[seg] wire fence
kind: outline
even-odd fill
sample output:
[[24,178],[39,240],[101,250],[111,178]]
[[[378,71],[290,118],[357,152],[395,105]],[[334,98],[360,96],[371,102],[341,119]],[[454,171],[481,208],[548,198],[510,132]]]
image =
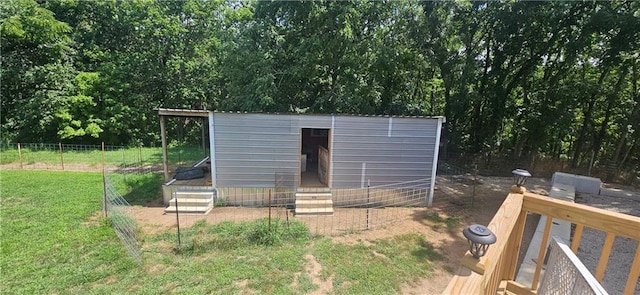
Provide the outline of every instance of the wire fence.
[[480,184],[480,179],[477,170],[462,167],[450,164],[450,163],[439,161],[437,169],[436,188],[439,194],[435,201],[440,205],[445,202],[455,205],[469,206],[471,207],[475,206],[476,187]]
[[[174,218],[178,244],[194,245],[212,233],[200,225],[205,224],[217,226],[239,225],[236,230],[242,230],[244,226],[272,229],[287,229],[300,232],[308,231],[314,234],[333,236],[390,226],[407,219],[423,218],[429,199],[431,179],[423,179],[389,185],[352,189],[329,189],[307,192],[318,194],[305,204],[297,194],[305,191],[294,187],[293,175],[275,175],[273,188],[210,188],[203,191],[202,187],[173,193],[173,199],[163,211],[156,211],[159,218]],[[162,152],[160,148],[148,147],[127,147],[119,146],[22,143],[0,146],[0,164],[5,168],[24,169],[104,171],[104,186],[103,209],[124,247],[137,262],[142,262],[139,237],[141,226],[136,220],[137,209],[132,209],[131,204],[146,206],[151,200],[156,205],[162,206],[159,189],[162,185]],[[475,188],[479,183],[476,171],[440,161],[438,166],[435,195],[433,196],[434,206],[474,206]],[[169,150],[169,162],[171,167],[195,163],[206,154],[198,147],[177,147]],[[188,210],[178,212],[169,210],[172,205]]]
[[[175,215],[177,240],[181,247],[190,246],[206,238],[208,231],[190,230],[195,225],[204,223],[212,225],[237,224],[254,224],[261,221],[276,227],[284,227],[292,230],[307,231],[319,235],[335,236],[388,226],[400,221],[412,218],[419,218],[427,208],[429,194],[430,178],[421,180],[357,189],[289,188],[218,188],[205,197],[206,193],[202,191],[187,190],[174,193],[169,209],[178,204],[176,210],[170,214]],[[204,200],[211,198],[211,203],[197,200],[199,193]],[[194,212],[205,212],[199,214]]]
[[117,184],[109,177],[116,175],[105,173],[104,180],[104,187],[103,210],[105,216],[109,221],[124,247],[138,264],[142,264],[142,257],[138,237],[138,227],[135,215],[130,204],[118,190]]
[[[6,169],[43,170],[74,171],[103,172],[103,187],[102,206],[103,214],[113,228],[123,246],[136,262],[142,264],[142,259],[139,238],[139,227],[136,220],[135,212],[130,203],[143,204],[141,199],[150,198],[157,198],[160,183],[154,180],[159,179],[159,174],[153,172],[162,171],[162,149],[155,147],[131,147],[107,145],[91,145],[52,143],[15,143],[0,145],[0,168]],[[187,147],[170,147],[169,164],[175,167],[202,157],[203,151],[198,147]],[[155,196],[148,196],[155,191]]]
[[551,178],[554,172],[562,172],[599,178],[606,183],[612,183],[635,186],[640,185],[640,163],[636,157],[632,157],[628,160],[623,162],[614,162],[609,160],[595,161],[593,159],[573,164],[571,159],[550,157],[542,155],[516,157],[508,155],[473,155],[457,154],[452,154],[441,155],[439,162],[444,162],[461,167],[469,171],[474,170],[480,175],[487,176],[510,176],[513,169],[520,168],[528,170],[534,177],[547,178]]
[[[10,144],[0,144],[0,167],[7,169],[54,170],[77,171],[91,171],[100,172],[103,168],[123,170],[134,170],[138,169],[160,171],[162,170],[162,149],[158,147],[130,147],[114,145],[90,145],[55,143],[14,143]],[[203,158],[207,151],[198,146],[175,146],[168,149],[168,161],[171,168],[191,163]]]

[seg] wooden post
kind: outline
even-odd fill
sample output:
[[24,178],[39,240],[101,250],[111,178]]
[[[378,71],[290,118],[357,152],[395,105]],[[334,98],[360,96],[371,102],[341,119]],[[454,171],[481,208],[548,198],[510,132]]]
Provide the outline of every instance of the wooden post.
[[634,258],[629,272],[628,277],[623,294],[633,294],[637,282],[640,277],[640,242],[639,242],[637,247],[635,256]]
[[611,252],[612,247],[615,240],[616,235],[614,233],[608,232],[605,239],[598,264],[596,270],[595,274],[595,278],[600,282],[602,282],[604,278],[605,273]]
[[19,157],[20,164],[20,168],[23,169],[23,160],[21,150],[21,145],[19,142],[17,145]]
[[546,220],[542,239],[540,248],[539,248],[533,280],[531,287],[533,291],[537,290],[541,272],[544,262],[547,251],[550,232],[553,220],[553,217],[549,216],[546,216]]
[[580,243],[584,229],[584,225],[582,224],[576,224],[571,244],[571,250],[575,253],[573,254],[577,254],[577,253]]
[[164,180],[169,182],[170,178],[168,168],[168,155],[167,146],[166,131],[165,120],[165,116],[161,115],[160,116],[161,138],[162,144],[163,162]]
[[178,199],[178,195],[175,191],[173,194],[174,195],[176,211],[176,219],[177,231],[178,249],[180,249],[181,245],[181,238],[180,227],[179,214]]
[[66,170],[64,168],[63,153],[63,149],[61,143],[59,143],[59,149],[61,164],[62,170]]
[[505,276],[502,278],[509,280],[514,281],[516,277],[516,270],[518,266],[518,259],[524,233],[526,223],[527,213],[526,211],[522,210],[513,229],[512,234],[508,239],[507,248],[505,248],[507,252],[512,254],[513,256],[510,261],[507,261],[507,268],[505,272]]

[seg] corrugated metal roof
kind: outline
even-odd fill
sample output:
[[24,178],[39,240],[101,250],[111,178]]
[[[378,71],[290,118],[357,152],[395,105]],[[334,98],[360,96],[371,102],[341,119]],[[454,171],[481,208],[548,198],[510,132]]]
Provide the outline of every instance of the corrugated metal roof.
[[263,114],[286,115],[290,115],[313,116],[329,116],[352,117],[381,117],[390,118],[388,117],[397,118],[426,118],[431,119],[444,118],[444,116],[417,116],[395,115],[383,115],[361,114],[354,114],[332,113],[291,113],[285,112],[281,113],[259,112],[223,111],[214,110],[213,112],[216,113],[242,114]]
[[[444,116],[416,116],[394,115],[382,115],[360,114],[355,114],[327,113],[323,114],[313,113],[291,113],[287,112],[279,113],[262,112],[230,111],[224,111],[214,110],[213,113],[236,114],[262,114],[285,115],[317,116],[325,116],[356,117],[383,117],[390,118],[388,117],[397,118],[426,118],[430,119],[437,118],[444,118]],[[204,117],[208,116],[209,110],[201,110],[181,109],[161,108],[157,108],[159,115],[178,116],[199,116]]]
[[208,117],[210,111],[206,110],[201,110],[181,109],[159,108],[155,110],[157,110],[159,115],[162,116],[179,116],[200,117]]

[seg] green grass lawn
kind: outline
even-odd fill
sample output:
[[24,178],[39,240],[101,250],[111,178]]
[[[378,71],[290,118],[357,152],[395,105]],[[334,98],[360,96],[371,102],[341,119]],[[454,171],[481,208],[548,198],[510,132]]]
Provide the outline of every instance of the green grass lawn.
[[[319,288],[313,281],[318,279],[332,282],[332,292],[338,294],[386,294],[399,292],[402,285],[429,276],[433,269],[432,261],[441,259],[441,255],[419,234],[406,235],[366,244],[347,245],[335,243],[329,238],[310,235],[303,224],[293,223],[294,231],[288,231],[280,220],[271,224],[277,231],[268,231],[264,219],[251,223],[225,223],[214,225],[198,223],[186,233],[191,236],[189,246],[173,252],[176,240],[174,230],[141,236],[143,265],[139,265],[127,254],[108,222],[101,218],[102,179],[100,173],[2,170],[0,174],[0,196],[1,258],[0,294],[163,294],[167,293],[190,294],[236,294],[242,292],[264,294],[304,294]],[[313,256],[323,270],[315,277],[309,271],[309,255]]]

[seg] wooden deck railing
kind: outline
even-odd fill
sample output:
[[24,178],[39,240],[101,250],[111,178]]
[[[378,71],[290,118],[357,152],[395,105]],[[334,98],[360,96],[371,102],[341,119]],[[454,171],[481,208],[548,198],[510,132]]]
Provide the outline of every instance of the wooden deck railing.
[[552,223],[554,219],[565,220],[575,225],[571,246],[573,253],[577,252],[584,228],[591,228],[605,232],[606,236],[594,276],[602,283],[614,240],[616,236],[626,237],[639,241],[624,289],[624,294],[633,294],[640,274],[640,217],[618,213],[526,192],[510,193],[490,223],[487,227],[497,235],[497,242],[489,248],[486,255],[476,260],[468,251],[463,258],[461,267],[458,272],[442,294],[494,294],[505,291],[517,294],[535,294],[540,278],[542,263],[537,264],[532,284],[528,287],[515,281],[519,253],[525,226],[526,217],[529,212],[547,216],[544,233],[537,261],[544,261]]

